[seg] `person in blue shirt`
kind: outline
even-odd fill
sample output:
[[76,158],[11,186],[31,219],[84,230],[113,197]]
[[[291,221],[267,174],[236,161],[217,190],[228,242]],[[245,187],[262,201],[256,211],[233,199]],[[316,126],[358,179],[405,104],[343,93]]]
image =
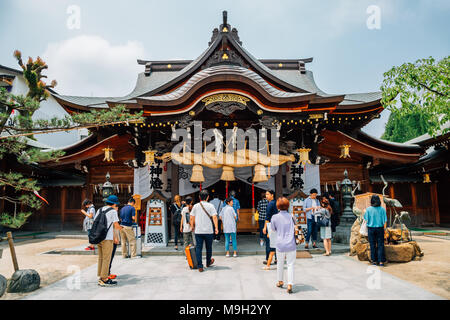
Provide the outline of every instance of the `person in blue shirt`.
[[120,211],[120,218],[121,222],[120,225],[124,228],[120,232],[122,243],[122,258],[128,258],[127,244],[130,248],[132,258],[136,257],[136,240],[134,232],[132,226],[137,220],[136,219],[135,200],[134,198],[130,198],[127,205],[124,206]]
[[321,208],[320,203],[317,197],[318,191],[314,188],[310,190],[310,194],[308,198],[304,200],[304,204],[303,208],[306,213],[307,219],[307,232],[305,244],[305,249],[309,249],[309,242],[312,235],[313,248],[317,248],[316,242],[317,240],[317,236],[318,226],[316,222],[315,216],[315,212]]
[[368,236],[370,245],[371,259],[373,265],[378,265],[383,266],[386,261],[385,257],[384,238],[384,229],[386,225],[387,219],[386,211],[381,205],[381,201],[378,195],[373,195],[371,198],[371,206],[366,209],[364,216],[364,220],[366,221],[368,229]]
[[[229,195],[233,200],[233,204],[232,206],[234,210],[236,213],[236,222],[239,221],[239,215],[240,203],[238,199],[236,199],[236,192],[233,190],[231,190]],[[227,205],[225,201],[223,203],[222,209],[223,208]]]

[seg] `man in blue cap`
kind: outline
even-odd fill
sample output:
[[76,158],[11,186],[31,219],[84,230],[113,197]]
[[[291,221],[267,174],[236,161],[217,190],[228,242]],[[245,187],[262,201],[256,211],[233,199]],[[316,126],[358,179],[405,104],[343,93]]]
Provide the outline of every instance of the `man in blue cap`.
[[98,210],[94,218],[94,221],[101,211],[105,214],[107,221],[108,231],[105,239],[98,244],[98,272],[97,272],[99,279],[98,284],[101,286],[110,286],[118,284],[116,281],[112,281],[109,277],[109,272],[112,255],[113,250],[114,242],[118,242],[118,239],[115,239],[114,234],[114,229],[121,230],[122,228],[119,224],[118,212],[118,208],[119,202],[118,197],[114,195],[109,195],[105,202],[106,206],[105,206]]

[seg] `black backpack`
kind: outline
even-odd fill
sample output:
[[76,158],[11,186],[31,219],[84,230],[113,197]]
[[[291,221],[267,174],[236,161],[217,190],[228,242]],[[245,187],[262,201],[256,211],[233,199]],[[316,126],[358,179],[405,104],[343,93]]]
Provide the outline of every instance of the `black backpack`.
[[182,217],[181,212],[183,208],[183,206],[180,208],[179,208],[174,212],[173,217],[173,225],[178,226],[176,225],[180,225]]
[[107,220],[106,213],[114,209],[111,206],[104,211],[103,212],[103,208],[99,209],[100,212],[98,214],[94,221],[91,229],[89,235],[89,243],[94,244],[98,244],[105,239],[110,228],[112,224],[112,222],[110,226],[107,226]]

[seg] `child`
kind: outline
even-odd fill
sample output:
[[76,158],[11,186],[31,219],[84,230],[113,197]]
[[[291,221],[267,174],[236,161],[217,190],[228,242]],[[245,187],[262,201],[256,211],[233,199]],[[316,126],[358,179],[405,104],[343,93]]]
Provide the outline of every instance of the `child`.
[[[85,218],[83,222],[83,231],[85,231],[89,234],[92,227],[95,213],[95,208],[92,201],[88,199],[85,199],[82,205],[83,209],[81,209],[81,213],[85,215]],[[90,245],[84,249],[87,250],[95,250],[95,249],[94,245],[90,244],[88,244]]]

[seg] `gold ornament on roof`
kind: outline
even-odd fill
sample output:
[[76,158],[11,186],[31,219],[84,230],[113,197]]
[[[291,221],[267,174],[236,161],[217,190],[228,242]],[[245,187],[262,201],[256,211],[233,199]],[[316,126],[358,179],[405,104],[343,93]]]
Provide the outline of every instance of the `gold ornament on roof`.
[[222,57],[222,60],[228,60],[229,58],[229,57],[225,52]]
[[351,146],[352,145],[344,144],[339,146],[341,149],[341,154],[339,158],[350,158],[349,150]]
[[102,149],[104,152],[105,156],[103,160],[104,161],[111,162],[109,161],[114,161],[113,154],[114,149],[109,147],[107,148]]
[[228,32],[227,26],[226,28],[225,26],[222,30],[222,32]]
[[424,181],[423,179],[423,183],[431,183],[430,176],[428,173],[424,173],[423,175]]
[[297,151],[299,154],[299,160],[298,164],[300,164],[304,165],[307,163],[311,164],[310,160],[309,159],[309,151],[311,151],[311,149],[305,148],[299,148],[301,149],[297,149]]
[[217,102],[236,102],[245,105],[251,100],[247,98],[236,94],[227,93],[225,94],[218,94],[212,95],[201,100],[205,103],[205,106]]

